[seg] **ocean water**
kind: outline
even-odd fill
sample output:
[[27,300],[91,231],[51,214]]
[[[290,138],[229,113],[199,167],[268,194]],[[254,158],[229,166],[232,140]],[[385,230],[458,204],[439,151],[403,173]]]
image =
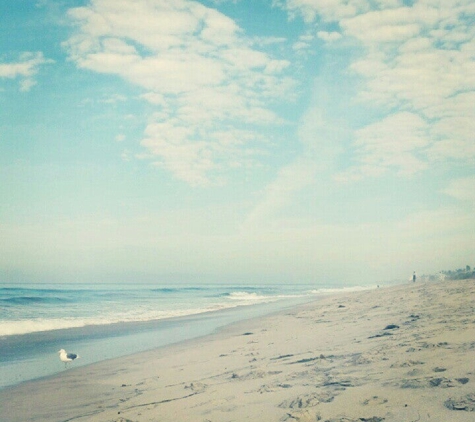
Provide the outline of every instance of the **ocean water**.
[[159,347],[208,334],[225,325],[245,319],[263,315],[291,306],[313,300],[320,295],[334,291],[330,286],[300,285],[246,286],[216,285],[180,285],[96,284],[66,285],[25,284],[21,285],[0,285],[0,389],[25,381],[51,375],[66,370],[57,353],[60,348],[79,354],[80,358],[70,365],[79,366]]

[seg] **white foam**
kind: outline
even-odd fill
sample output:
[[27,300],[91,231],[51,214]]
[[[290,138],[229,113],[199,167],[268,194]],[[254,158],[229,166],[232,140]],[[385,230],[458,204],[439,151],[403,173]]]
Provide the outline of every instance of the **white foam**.
[[275,295],[274,297],[258,295],[257,293],[250,293],[242,291],[236,291],[238,292],[233,292],[229,294],[228,298],[232,300],[247,301],[251,301],[255,302],[260,301],[272,301],[277,300]]
[[31,333],[84,327],[88,326],[107,325],[118,323],[143,322],[195,315],[203,313],[245,306],[275,302],[280,300],[302,298],[308,296],[323,295],[341,292],[346,292],[369,289],[366,287],[358,286],[336,289],[317,289],[298,294],[263,295],[255,292],[235,291],[218,299],[213,303],[208,303],[202,306],[178,309],[158,310],[150,304],[131,308],[125,311],[119,312],[116,308],[102,309],[100,316],[96,314],[89,317],[85,314],[77,317],[57,317],[1,321],[0,330],[0,336],[22,335]]
[[120,315],[98,318],[44,319],[13,321],[4,321],[0,328],[0,336],[21,335],[26,334],[64,329],[78,328],[97,325],[108,325],[123,322],[146,321],[158,319],[170,318],[176,316],[181,316],[188,313],[182,313],[176,311],[168,313],[152,314]]
[[311,294],[320,295],[325,295],[339,293],[354,292],[374,289],[377,286],[351,286],[353,287],[331,288],[324,288],[313,290],[310,291]]
[[210,304],[202,308],[194,308],[180,309],[161,311],[142,309],[131,309],[130,311],[119,314],[104,315],[100,317],[84,318],[40,318],[33,320],[16,320],[4,321],[0,326],[0,336],[22,335],[26,334],[64,329],[79,328],[88,326],[105,325],[109,325],[117,323],[138,322],[143,322],[195,315],[203,313],[222,310],[244,305],[250,305],[249,301],[237,301],[235,302]]

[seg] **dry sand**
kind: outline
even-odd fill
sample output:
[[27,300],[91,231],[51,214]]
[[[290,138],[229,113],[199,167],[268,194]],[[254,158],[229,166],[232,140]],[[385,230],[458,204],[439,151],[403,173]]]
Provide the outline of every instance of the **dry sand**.
[[31,382],[0,392],[0,419],[6,422],[53,421],[187,421],[213,422],[236,421],[325,421],[338,422],[365,421],[475,421],[475,280],[417,283],[333,296],[278,314],[233,325],[214,335],[165,348],[65,371],[61,375],[45,380]]

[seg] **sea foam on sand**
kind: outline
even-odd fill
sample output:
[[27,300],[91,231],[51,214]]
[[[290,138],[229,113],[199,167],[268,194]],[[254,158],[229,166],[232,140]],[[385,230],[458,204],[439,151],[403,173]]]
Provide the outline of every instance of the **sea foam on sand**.
[[161,421],[213,421],[327,421],[331,422],[430,421],[475,421],[475,280],[433,282],[416,283],[329,296],[315,302],[262,318],[237,323],[213,335],[163,348],[67,371],[49,379],[26,383],[0,392],[1,421],[23,421]]

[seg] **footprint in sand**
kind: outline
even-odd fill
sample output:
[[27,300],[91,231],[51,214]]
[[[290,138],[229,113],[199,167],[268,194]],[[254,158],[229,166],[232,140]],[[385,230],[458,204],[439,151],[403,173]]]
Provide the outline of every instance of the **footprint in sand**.
[[322,403],[328,403],[334,400],[334,396],[330,394],[322,394],[312,393],[314,394],[303,395],[291,400],[287,400],[283,402],[278,406],[282,408],[299,409],[317,406],[318,404]]
[[279,420],[282,422],[314,422],[316,419],[315,415],[310,413],[308,410],[303,410],[303,411],[288,413],[283,417]]
[[377,396],[374,396],[361,402],[361,404],[365,406],[370,405],[379,405],[384,404],[388,402],[388,399]]
[[184,387],[185,389],[189,389],[195,393],[201,393],[205,391],[207,387],[207,385],[199,382],[192,382],[191,384]]
[[350,379],[335,379],[331,377],[328,377],[323,383],[321,386],[324,387],[331,387],[335,389],[341,390],[345,390],[348,387],[353,387],[359,385],[359,383],[354,380]]
[[403,388],[412,388],[416,389],[419,388],[434,387],[447,388],[454,387],[461,384],[465,384],[469,382],[469,378],[464,378],[450,379],[443,377],[440,378],[406,379],[401,382],[400,387]]
[[414,360],[407,360],[409,361],[401,362],[403,363],[397,362],[395,363],[390,366],[391,368],[406,367],[410,367],[418,365],[423,365],[424,363],[425,362]]
[[452,399],[446,400],[444,404],[448,409],[458,411],[471,411],[471,412],[475,411],[475,394],[469,394],[467,395],[456,399]]
[[385,420],[385,418],[374,416],[372,417],[366,418],[362,418],[354,419],[346,417],[327,419],[322,422],[372,422],[381,422]]
[[272,393],[281,389],[285,389],[292,388],[292,384],[278,383],[277,384],[263,385],[257,390],[256,391],[261,394],[266,393]]
[[268,372],[261,370],[254,370],[247,373],[241,375],[235,372],[231,375],[231,379],[238,380],[248,380],[265,378],[268,376],[273,376],[282,373],[282,371],[268,371]]

